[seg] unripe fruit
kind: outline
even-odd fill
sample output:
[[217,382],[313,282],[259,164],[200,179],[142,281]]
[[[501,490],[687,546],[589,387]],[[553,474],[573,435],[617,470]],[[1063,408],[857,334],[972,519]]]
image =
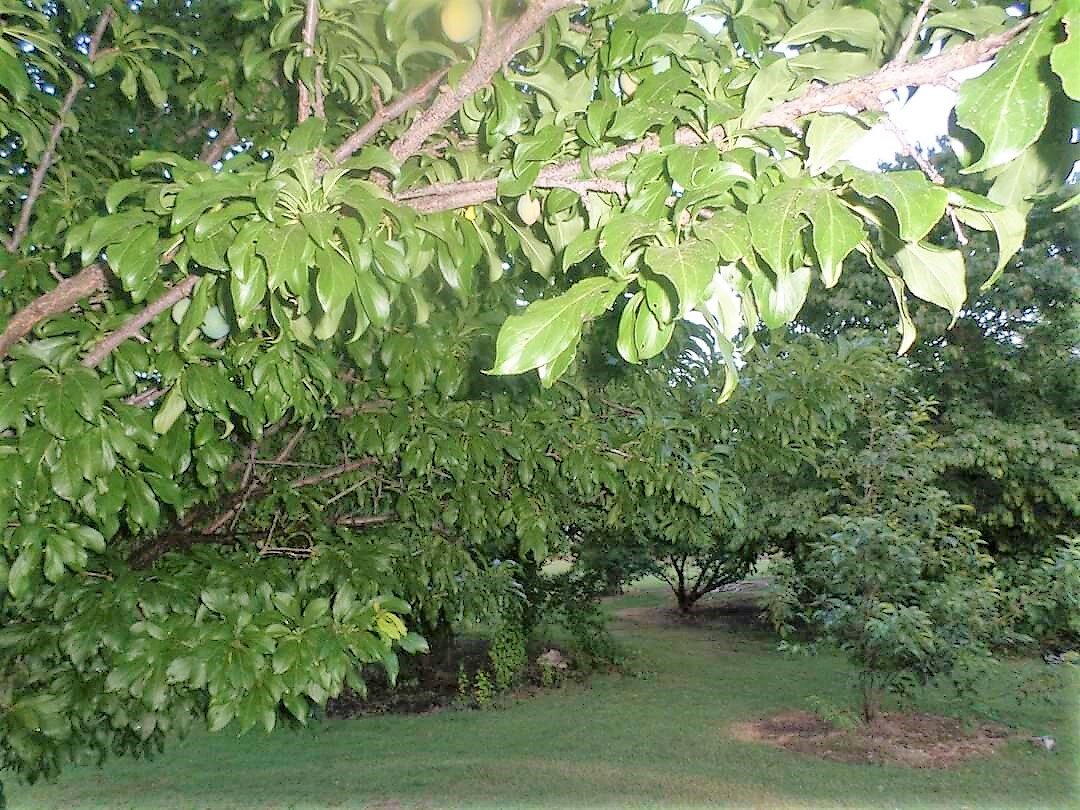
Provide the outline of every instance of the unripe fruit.
[[524,225],[531,226],[540,218],[541,210],[541,205],[539,201],[532,198],[528,193],[519,197],[517,204],[517,212]]
[[204,335],[211,340],[216,340],[226,337],[230,331],[230,326],[217,306],[212,306],[208,310],[201,328]]
[[443,32],[448,39],[456,43],[464,43],[475,38],[482,28],[482,10],[478,0],[446,0],[441,13],[441,21]]

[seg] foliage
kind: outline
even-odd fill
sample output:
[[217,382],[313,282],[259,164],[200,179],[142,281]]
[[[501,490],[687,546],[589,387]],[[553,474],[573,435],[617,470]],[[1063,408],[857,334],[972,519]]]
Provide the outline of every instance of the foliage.
[[1080,541],[1076,536],[1059,538],[1060,543],[1042,557],[1030,559],[1010,559],[999,566],[1000,586],[1004,603],[1018,631],[1043,643],[1051,643],[1069,647],[1080,641]]
[[992,578],[991,559],[980,547],[978,533],[962,525],[947,494],[933,485],[934,467],[930,452],[932,434],[923,427],[929,416],[925,407],[914,403],[909,413],[898,413],[871,406],[867,414],[867,435],[864,446],[845,460],[849,468],[837,481],[843,502],[840,512],[822,518],[818,539],[799,549],[798,556],[776,574],[781,582],[769,608],[774,622],[788,636],[797,622],[807,624],[824,643],[841,649],[858,671],[864,721],[876,719],[884,690],[906,693],[916,686],[956,673],[962,666],[990,655],[989,646],[1001,632],[999,595]]
[[[868,255],[906,307],[907,292],[957,314],[965,298],[962,255],[924,243],[946,210],[997,229],[1021,216],[1027,199],[1059,187],[1073,161],[1068,140],[1075,3],[1035,3],[1023,28],[995,4],[919,16],[911,3],[844,9],[852,25],[832,30],[832,3],[733,4],[630,0],[498,0],[482,5],[479,32],[433,2],[248,0],[0,2],[0,191],[6,240],[0,255],[0,613],[0,764],[33,779],[76,759],[152,751],[169,731],[206,719],[213,729],[298,720],[373,661],[395,674],[398,656],[426,648],[418,633],[491,610],[513,587],[494,560],[536,564],[566,543],[564,528],[594,521],[597,508],[644,496],[713,509],[727,479],[680,480],[718,461],[670,463],[624,428],[627,412],[668,385],[649,374],[597,382],[588,372],[585,333],[603,333],[627,362],[661,363],[693,344],[685,317],[706,319],[725,361],[708,383],[713,403],[736,392],[736,343],[749,354],[757,323],[776,328],[796,317],[816,271],[832,286],[853,250]],[[992,58],[1000,62],[960,90],[959,121],[980,139],[971,163],[995,176],[991,198],[938,187],[916,172],[873,174],[836,162],[843,133],[874,119],[881,91],[945,81],[950,72]],[[1004,72],[1017,75],[1004,98],[1035,98],[1034,105],[994,106]],[[569,382],[543,395],[530,380],[491,379],[533,369],[544,386]]]

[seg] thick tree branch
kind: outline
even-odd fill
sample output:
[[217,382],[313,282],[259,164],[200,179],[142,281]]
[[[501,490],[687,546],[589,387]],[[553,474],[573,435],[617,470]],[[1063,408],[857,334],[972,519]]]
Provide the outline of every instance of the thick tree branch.
[[53,315],[67,311],[75,306],[82,300],[106,287],[108,280],[105,264],[95,263],[83,269],[75,275],[64,280],[54,289],[40,296],[17,312],[8,323],[4,331],[0,336],[0,358],[6,356],[11,347],[32,331],[39,322]]
[[449,69],[443,68],[415,87],[391,103],[379,108],[371,119],[358,129],[336,149],[333,155],[335,163],[340,163],[351,156],[375,136],[390,121],[400,116],[413,107],[425,101],[439,85]]
[[[6,240],[5,246],[9,252],[16,252],[29,231],[33,209],[43,190],[45,178],[56,157],[56,151],[65,126],[78,95],[85,85],[85,80],[80,76],[74,76],[58,112],[40,161],[32,173],[27,195],[21,208],[18,221],[10,238]],[[106,7],[105,11],[101,14],[91,38],[88,49],[88,59],[92,64],[97,57],[100,43],[114,14],[112,7]]]
[[502,28],[491,43],[481,48],[474,62],[455,86],[444,85],[433,102],[390,147],[391,154],[400,162],[421,151],[425,140],[450,120],[471,95],[488,84],[497,72],[503,68],[526,41],[541,28],[550,17],[562,9],[581,4],[576,0],[532,0],[520,17]]

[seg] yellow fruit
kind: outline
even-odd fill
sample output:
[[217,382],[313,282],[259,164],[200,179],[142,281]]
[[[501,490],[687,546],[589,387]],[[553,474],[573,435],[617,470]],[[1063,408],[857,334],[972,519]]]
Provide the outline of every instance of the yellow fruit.
[[619,87],[623,95],[627,98],[632,98],[638,85],[637,81],[629,74],[624,72],[619,75]]
[[443,32],[448,39],[456,43],[463,43],[474,39],[481,30],[482,22],[482,10],[478,0],[446,0],[441,13],[441,21]]

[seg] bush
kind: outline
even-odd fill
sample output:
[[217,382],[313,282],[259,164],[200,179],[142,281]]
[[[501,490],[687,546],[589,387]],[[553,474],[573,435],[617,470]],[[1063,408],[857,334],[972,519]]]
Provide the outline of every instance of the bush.
[[1007,617],[1015,631],[1046,646],[1073,647],[1080,643],[1080,536],[1061,536],[1059,545],[1040,558],[1024,559],[1012,559],[999,563],[998,578],[1007,610]]

